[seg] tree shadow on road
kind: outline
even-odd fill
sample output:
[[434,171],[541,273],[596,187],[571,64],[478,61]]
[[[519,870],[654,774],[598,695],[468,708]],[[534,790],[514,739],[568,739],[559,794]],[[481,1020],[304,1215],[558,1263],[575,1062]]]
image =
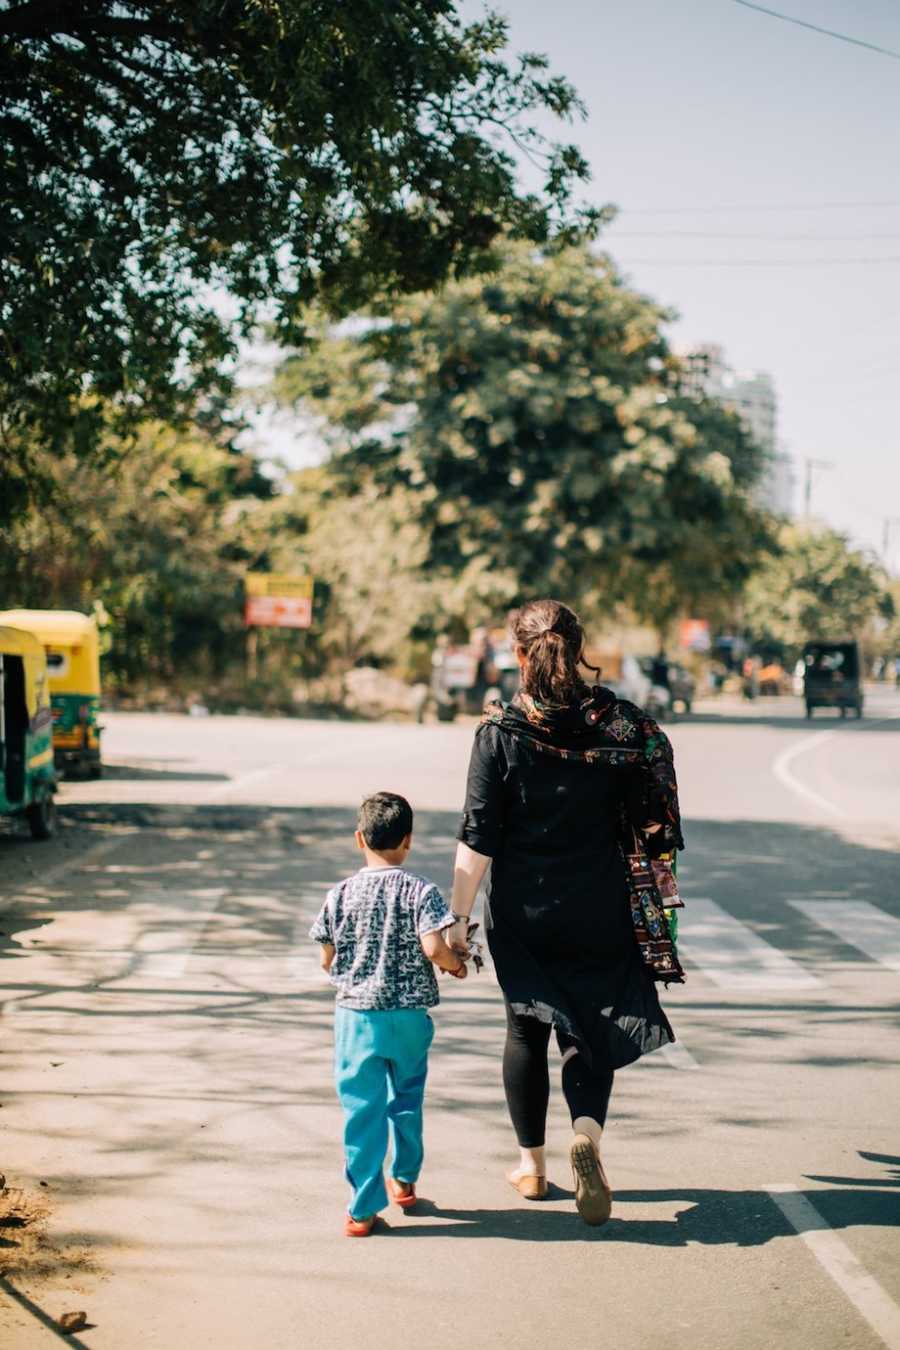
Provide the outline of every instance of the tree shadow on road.
[[[573,1207],[563,1211],[550,1207],[556,1199],[574,1200],[573,1194],[557,1187],[551,1189],[550,1202],[523,1208],[489,1210],[439,1206],[425,1199],[403,1220],[391,1224],[391,1236],[486,1238],[535,1242],[579,1242],[592,1241],[682,1248],[689,1245],[757,1247],[797,1232],[765,1189],[733,1191],[710,1188],[675,1188],[624,1190],[615,1192],[613,1216],[601,1229],[584,1226]],[[834,1230],[859,1226],[893,1228],[900,1226],[896,1192],[884,1188],[898,1183],[863,1177],[847,1180],[848,1184],[798,1192]],[[629,1205],[677,1207],[671,1218],[628,1217]],[[427,1223],[416,1223],[417,1216],[429,1219]]]

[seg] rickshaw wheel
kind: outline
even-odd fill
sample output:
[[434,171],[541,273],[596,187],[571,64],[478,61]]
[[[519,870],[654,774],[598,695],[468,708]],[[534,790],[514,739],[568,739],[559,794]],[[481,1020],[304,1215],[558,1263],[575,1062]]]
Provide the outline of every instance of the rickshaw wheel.
[[56,806],[52,796],[47,796],[27,808],[26,815],[31,833],[34,839],[42,840],[50,838],[55,832],[57,820]]

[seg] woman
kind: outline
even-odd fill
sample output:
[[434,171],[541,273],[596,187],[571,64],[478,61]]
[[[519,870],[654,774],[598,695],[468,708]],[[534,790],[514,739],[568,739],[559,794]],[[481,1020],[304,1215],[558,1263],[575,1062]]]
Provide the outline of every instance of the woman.
[[456,859],[452,906],[457,922],[448,939],[464,948],[467,922],[486,868],[492,866],[486,918],[489,945],[506,1004],[507,1036],[503,1059],[503,1085],[522,1156],[508,1179],[525,1199],[542,1199],[548,1194],[544,1147],[549,1088],[547,1056],[551,1027],[562,1052],[562,1084],[575,1132],[570,1151],[578,1211],[586,1222],[599,1225],[609,1218],[612,1197],[599,1156],[614,1071],[675,1038],[659,1003],[654,980],[683,980],[662,910],[657,879],[672,879],[664,865],[649,861],[682,846],[671,745],[655,723],[638,708],[581,679],[584,635],[575,613],[554,599],[530,602],[512,616],[511,631],[521,672],[521,689],[508,706],[489,704],[475,735]]

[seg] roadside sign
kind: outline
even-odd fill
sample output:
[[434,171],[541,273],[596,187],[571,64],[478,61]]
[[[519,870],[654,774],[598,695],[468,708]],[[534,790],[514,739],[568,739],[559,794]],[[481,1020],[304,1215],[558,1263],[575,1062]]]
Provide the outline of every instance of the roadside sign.
[[711,644],[709,622],[699,619],[683,619],[679,625],[679,644],[682,648],[694,651],[703,652],[709,651]]
[[313,579],[310,575],[296,574],[248,573],[245,579],[245,590],[246,594],[244,620],[246,626],[265,626],[295,628],[309,628],[312,621]]

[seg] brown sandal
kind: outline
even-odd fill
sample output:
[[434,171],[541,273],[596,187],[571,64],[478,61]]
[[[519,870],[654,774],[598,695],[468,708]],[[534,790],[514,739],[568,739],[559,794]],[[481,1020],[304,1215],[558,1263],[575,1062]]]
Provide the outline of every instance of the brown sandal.
[[607,1222],[611,1216],[612,1193],[592,1140],[586,1135],[577,1134],[570,1147],[570,1159],[575,1187],[576,1208],[583,1221],[592,1226],[599,1226]]
[[511,1177],[506,1178],[524,1199],[535,1201],[547,1199],[548,1189],[547,1177],[538,1175],[526,1174],[513,1181]]

